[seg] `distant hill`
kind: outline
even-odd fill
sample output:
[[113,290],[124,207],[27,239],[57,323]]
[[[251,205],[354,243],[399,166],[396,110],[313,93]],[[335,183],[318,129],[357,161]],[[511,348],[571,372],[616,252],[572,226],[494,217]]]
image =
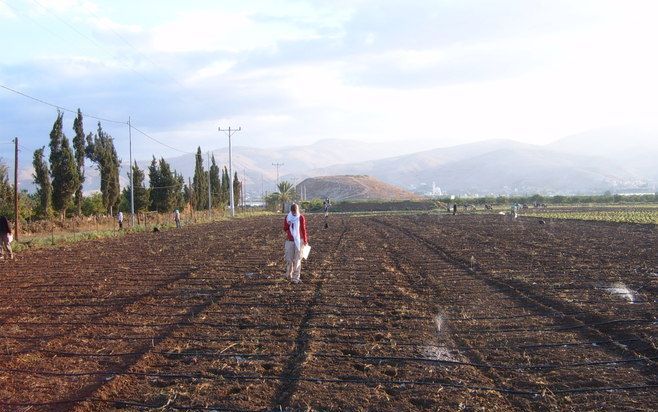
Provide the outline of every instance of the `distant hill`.
[[[350,175],[366,175],[407,190],[422,194],[430,192],[434,184],[449,194],[520,194],[531,193],[554,194],[585,194],[611,192],[654,192],[658,182],[658,130],[618,127],[591,131],[567,137],[546,145],[531,145],[508,140],[492,140],[415,152],[410,145],[379,144],[337,139],[323,140],[307,145],[272,148],[255,148],[238,145],[233,147],[233,165],[242,180],[246,171],[246,191],[249,199],[260,199],[261,194],[275,189],[276,169],[271,163],[281,163],[279,180],[287,180],[295,184],[308,177]],[[194,174],[194,155],[185,155],[167,159],[172,167],[187,178]],[[99,186],[98,172],[91,166],[86,174],[85,191],[97,190]],[[32,190],[31,165],[20,171],[21,187]],[[228,150],[224,148],[212,151],[220,167],[228,164]],[[121,174],[122,187],[127,184],[125,167]],[[145,171],[151,160],[137,162]]]
[[590,131],[561,139],[546,146],[551,150],[578,155],[588,155],[606,159],[622,166],[627,170],[654,183],[658,182],[658,136],[658,132],[649,128],[633,127],[616,127]]
[[[609,151],[598,150],[596,138],[591,135],[583,135],[545,146],[530,145],[508,140],[493,140],[432,150],[366,162],[338,165],[310,170],[308,175],[366,174],[398,186],[421,193],[429,192],[435,184],[449,194],[511,194],[538,193],[549,194],[568,193],[572,194],[599,193],[637,188],[641,191],[652,191],[658,181],[658,154],[652,145],[639,146],[629,143],[626,150],[614,151],[614,140]],[[579,144],[578,139],[586,140]]]
[[393,185],[388,184],[369,176],[359,175],[343,175],[341,176],[326,176],[310,178],[305,179],[297,185],[297,189],[298,193],[304,194],[307,199],[320,198],[329,198],[333,201],[350,200],[406,200],[419,198],[418,196],[410,192]]

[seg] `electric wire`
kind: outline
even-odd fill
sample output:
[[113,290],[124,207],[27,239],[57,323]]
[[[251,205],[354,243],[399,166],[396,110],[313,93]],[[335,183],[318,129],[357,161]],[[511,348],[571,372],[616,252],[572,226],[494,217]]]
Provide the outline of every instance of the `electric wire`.
[[[13,93],[20,95],[24,97],[42,104],[44,104],[62,111],[73,113],[77,114],[77,110],[73,110],[60,105],[54,104],[39,98],[37,98],[22,92],[14,89],[0,83],[0,88],[2,88]],[[87,114],[83,113],[83,117],[87,117],[101,121],[118,124],[127,124],[127,121],[120,121]]]

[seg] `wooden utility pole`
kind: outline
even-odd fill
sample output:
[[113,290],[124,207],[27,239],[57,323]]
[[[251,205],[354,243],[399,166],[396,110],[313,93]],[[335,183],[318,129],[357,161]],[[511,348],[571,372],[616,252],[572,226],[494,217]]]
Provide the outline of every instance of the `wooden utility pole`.
[[18,193],[18,138],[16,137],[14,141],[15,143],[15,151],[14,174],[14,202],[15,222],[13,234],[15,240],[18,241],[19,235],[19,225],[18,200],[19,202]]

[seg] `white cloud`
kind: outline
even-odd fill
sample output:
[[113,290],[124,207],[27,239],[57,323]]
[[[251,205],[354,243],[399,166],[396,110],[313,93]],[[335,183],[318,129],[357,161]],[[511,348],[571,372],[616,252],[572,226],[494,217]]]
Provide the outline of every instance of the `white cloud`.
[[158,27],[152,31],[152,46],[156,51],[172,53],[225,51],[235,53],[257,49],[263,49],[274,50],[280,41],[312,38],[316,35],[313,31],[278,22],[262,24],[258,23],[244,13],[229,13],[221,12],[195,12],[185,13],[176,20]]
[[16,14],[14,12],[8,5],[3,2],[0,2],[0,19],[10,19],[12,20],[17,18]]
[[[106,3],[101,13],[93,2],[77,0],[38,0],[42,4],[86,33],[103,34],[95,38],[108,53],[59,24],[48,26],[53,17],[44,14],[42,24],[74,41],[43,51],[44,38],[27,31],[15,38],[31,38],[14,51],[25,63],[6,76],[33,87],[29,88],[39,97],[39,88],[66,90],[52,99],[82,99],[71,103],[103,113],[130,113],[142,121],[138,125],[174,146],[184,139],[193,146],[216,147],[218,143],[216,128],[221,123],[244,126],[245,142],[287,142],[328,137],[349,137],[372,141],[422,139],[446,145],[489,138],[514,138],[529,142],[547,141],[582,130],[618,123],[632,123],[658,118],[654,95],[658,95],[658,57],[653,51],[658,28],[652,20],[658,10],[658,3],[633,1],[624,3],[608,1],[551,3],[555,28],[543,21],[542,30],[534,30],[528,22],[500,30],[515,22],[495,14],[496,8],[491,6],[490,20],[482,33],[472,20],[449,27],[450,32],[429,30],[412,10],[397,21],[395,36],[387,31],[399,16],[386,14],[386,5],[358,2],[216,2],[162,3],[163,14],[125,17]],[[137,49],[131,51],[111,31],[125,36]],[[460,1],[458,11],[449,10],[452,17],[471,7]],[[424,4],[440,14],[445,3]],[[0,16],[10,13],[0,0]],[[587,23],[580,24],[579,15],[587,15]],[[144,14],[153,8],[141,5]],[[515,2],[499,2],[515,8]]]
[[216,61],[197,70],[189,76],[186,80],[186,82],[192,84],[207,81],[225,74],[232,68],[235,66],[236,62],[235,60],[224,60],[220,61]]

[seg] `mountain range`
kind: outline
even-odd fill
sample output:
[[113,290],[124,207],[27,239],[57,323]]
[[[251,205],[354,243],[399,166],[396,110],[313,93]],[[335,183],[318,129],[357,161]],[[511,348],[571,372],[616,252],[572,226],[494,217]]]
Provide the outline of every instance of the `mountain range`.
[[[278,179],[297,183],[308,177],[335,175],[366,175],[417,193],[425,194],[429,192],[460,195],[517,194],[596,194],[606,192],[655,192],[658,181],[658,131],[629,128],[606,128],[570,136],[546,145],[532,145],[509,140],[489,140],[410,153],[410,145],[402,143],[394,144],[377,144],[338,139],[322,140],[312,144],[274,148],[258,148],[239,146],[233,148],[233,170],[238,172],[240,180],[246,175],[246,189],[249,199],[259,199],[263,193],[275,190],[278,169],[272,164],[279,163]],[[192,154],[167,159],[171,166],[187,178],[193,175],[195,161]],[[228,148],[211,151],[219,165],[228,164]],[[86,191],[98,188],[97,172],[89,170],[87,174]],[[147,168],[151,160],[138,162],[141,168]],[[124,177],[121,185],[128,183]]]

